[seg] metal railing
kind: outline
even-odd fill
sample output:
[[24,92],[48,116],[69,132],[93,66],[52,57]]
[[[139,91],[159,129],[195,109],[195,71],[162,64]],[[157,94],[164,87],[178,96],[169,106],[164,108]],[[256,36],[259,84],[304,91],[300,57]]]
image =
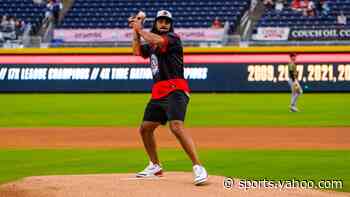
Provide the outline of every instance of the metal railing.
[[333,45],[331,46],[342,45],[350,45],[350,41],[346,40],[327,41],[252,41],[252,40],[246,42],[248,46],[326,46]]

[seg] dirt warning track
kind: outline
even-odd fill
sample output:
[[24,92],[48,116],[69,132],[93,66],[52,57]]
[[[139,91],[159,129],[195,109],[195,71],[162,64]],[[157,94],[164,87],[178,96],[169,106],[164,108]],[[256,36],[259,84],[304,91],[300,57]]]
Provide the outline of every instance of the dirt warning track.
[[[191,133],[198,147],[203,148],[231,148],[254,149],[350,149],[350,128],[188,128],[187,131]],[[142,147],[141,140],[137,128],[130,128],[96,127],[76,128],[0,128],[0,148],[127,148]],[[157,141],[160,147],[180,147],[175,138],[165,126],[156,130],[156,135]]]

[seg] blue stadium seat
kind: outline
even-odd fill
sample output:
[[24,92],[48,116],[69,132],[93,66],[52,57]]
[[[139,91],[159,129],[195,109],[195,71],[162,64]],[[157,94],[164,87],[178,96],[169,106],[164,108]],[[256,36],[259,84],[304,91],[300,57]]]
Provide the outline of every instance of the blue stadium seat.
[[[93,22],[96,26],[96,28],[126,28],[127,24],[126,19],[133,14],[140,10],[144,10],[149,18],[154,18],[157,11],[163,9],[171,11],[174,17],[176,27],[210,27],[212,21],[215,17],[219,17],[223,21],[227,21],[233,24],[238,24],[238,20],[249,7],[250,0],[225,0],[221,1],[211,0],[206,0],[202,1],[198,0],[191,1],[185,0],[178,0],[172,1],[168,0],[162,1],[136,0],[131,1],[125,0],[115,1],[117,0],[75,0],[74,4],[64,19],[64,23],[58,27],[61,28],[66,28],[71,21],[82,21],[89,24],[89,28],[92,28],[89,22]],[[87,18],[91,21],[80,20],[80,18]],[[82,28],[80,24],[78,28]],[[147,22],[146,26],[150,24]],[[104,18],[100,20],[99,18]]]
[[13,16],[24,21],[28,23],[29,22],[36,26],[40,26],[40,22],[41,22],[44,15],[45,9],[45,5],[38,5],[33,3],[33,1],[12,0],[1,0],[0,7],[0,16],[4,15]]
[[331,13],[327,16],[323,16],[319,14],[313,17],[303,16],[301,12],[297,12],[290,9],[289,6],[292,0],[288,0],[288,5],[280,12],[276,12],[274,9],[270,10],[266,10],[256,27],[265,27],[266,24],[268,24],[272,27],[277,27],[284,23],[285,24],[290,27],[297,28],[307,28],[314,27],[318,28],[323,27],[336,27],[337,23],[336,17],[342,10],[349,19],[350,15],[350,0],[338,0],[330,1]]

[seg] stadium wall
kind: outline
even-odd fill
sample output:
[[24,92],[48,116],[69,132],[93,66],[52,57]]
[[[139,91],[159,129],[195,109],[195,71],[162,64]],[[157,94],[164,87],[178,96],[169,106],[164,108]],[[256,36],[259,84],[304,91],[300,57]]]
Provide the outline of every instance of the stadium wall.
[[[288,46],[254,47],[220,47],[216,48],[196,47],[186,47],[183,51],[187,54],[200,54],[235,53],[288,53],[292,52],[303,53],[313,53],[336,52],[336,53],[343,52],[350,52],[350,46],[346,45],[340,45],[338,46]],[[33,48],[11,49],[0,49],[0,55],[12,55],[17,54],[21,55],[30,54],[86,54],[131,54],[132,52],[130,47],[124,48],[118,48],[44,48]]]
[[[297,62],[299,74],[298,78],[306,92],[350,92],[350,47],[272,47],[238,48],[185,48],[185,76],[189,81],[193,92],[279,92],[290,91],[287,83],[288,77],[288,71],[287,64],[289,60],[288,54],[292,52],[298,52]],[[129,48],[106,48],[98,49],[75,48],[71,49],[8,49],[0,51],[0,92],[149,92],[152,82],[152,75],[148,65],[148,61],[139,57],[132,56]]]

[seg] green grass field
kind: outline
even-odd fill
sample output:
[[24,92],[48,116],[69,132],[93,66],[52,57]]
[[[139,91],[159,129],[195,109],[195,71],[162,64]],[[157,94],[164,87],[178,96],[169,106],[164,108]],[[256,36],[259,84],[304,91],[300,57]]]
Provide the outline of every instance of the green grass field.
[[[290,94],[192,94],[186,124],[192,127],[253,127],[267,126],[278,127],[350,127],[350,94],[306,94],[302,96],[299,103],[300,113],[289,113],[288,108]],[[0,127],[50,127],[93,126],[121,126],[136,127],[140,123],[145,105],[149,98],[149,94],[0,94],[1,109],[0,114]],[[350,192],[350,150],[201,150],[200,155],[210,174],[239,177],[245,179],[270,179],[274,180],[303,179],[311,180],[332,179],[344,181],[344,187],[338,191]],[[135,149],[119,150],[80,150],[76,149],[58,150],[27,150],[14,149],[10,150],[0,150],[0,183],[14,180],[28,176],[43,175],[66,174],[107,173],[135,172],[141,170],[147,162],[144,151]],[[189,161],[181,150],[167,149],[160,152],[163,163],[167,171],[191,171],[191,166]]]
[[[202,150],[200,154],[210,174],[215,175],[238,177],[242,179],[255,180],[267,179],[270,180],[312,180],[316,182],[323,179],[330,180],[343,180],[343,189],[338,190],[350,192],[350,174],[349,170],[350,156],[350,151],[300,151],[256,150]],[[142,150],[130,149],[124,150],[0,150],[0,183],[16,179],[27,176],[46,175],[67,174],[108,173],[134,173],[144,168],[147,162],[144,152]],[[189,161],[181,150],[168,149],[160,151],[160,155],[164,168],[168,171],[191,171],[191,165]]]
[[[350,126],[350,94],[305,94],[300,98],[299,107],[303,112],[297,114],[288,112],[289,99],[290,94],[192,94],[190,104],[188,111],[186,125],[193,127],[210,127],[217,126],[221,127],[242,126],[270,126],[285,127],[283,126],[296,127],[300,126],[307,127],[335,127]],[[69,126],[125,126],[136,127],[141,121],[145,106],[149,98],[149,94],[0,94],[1,107],[0,114],[0,127],[36,127]]]

